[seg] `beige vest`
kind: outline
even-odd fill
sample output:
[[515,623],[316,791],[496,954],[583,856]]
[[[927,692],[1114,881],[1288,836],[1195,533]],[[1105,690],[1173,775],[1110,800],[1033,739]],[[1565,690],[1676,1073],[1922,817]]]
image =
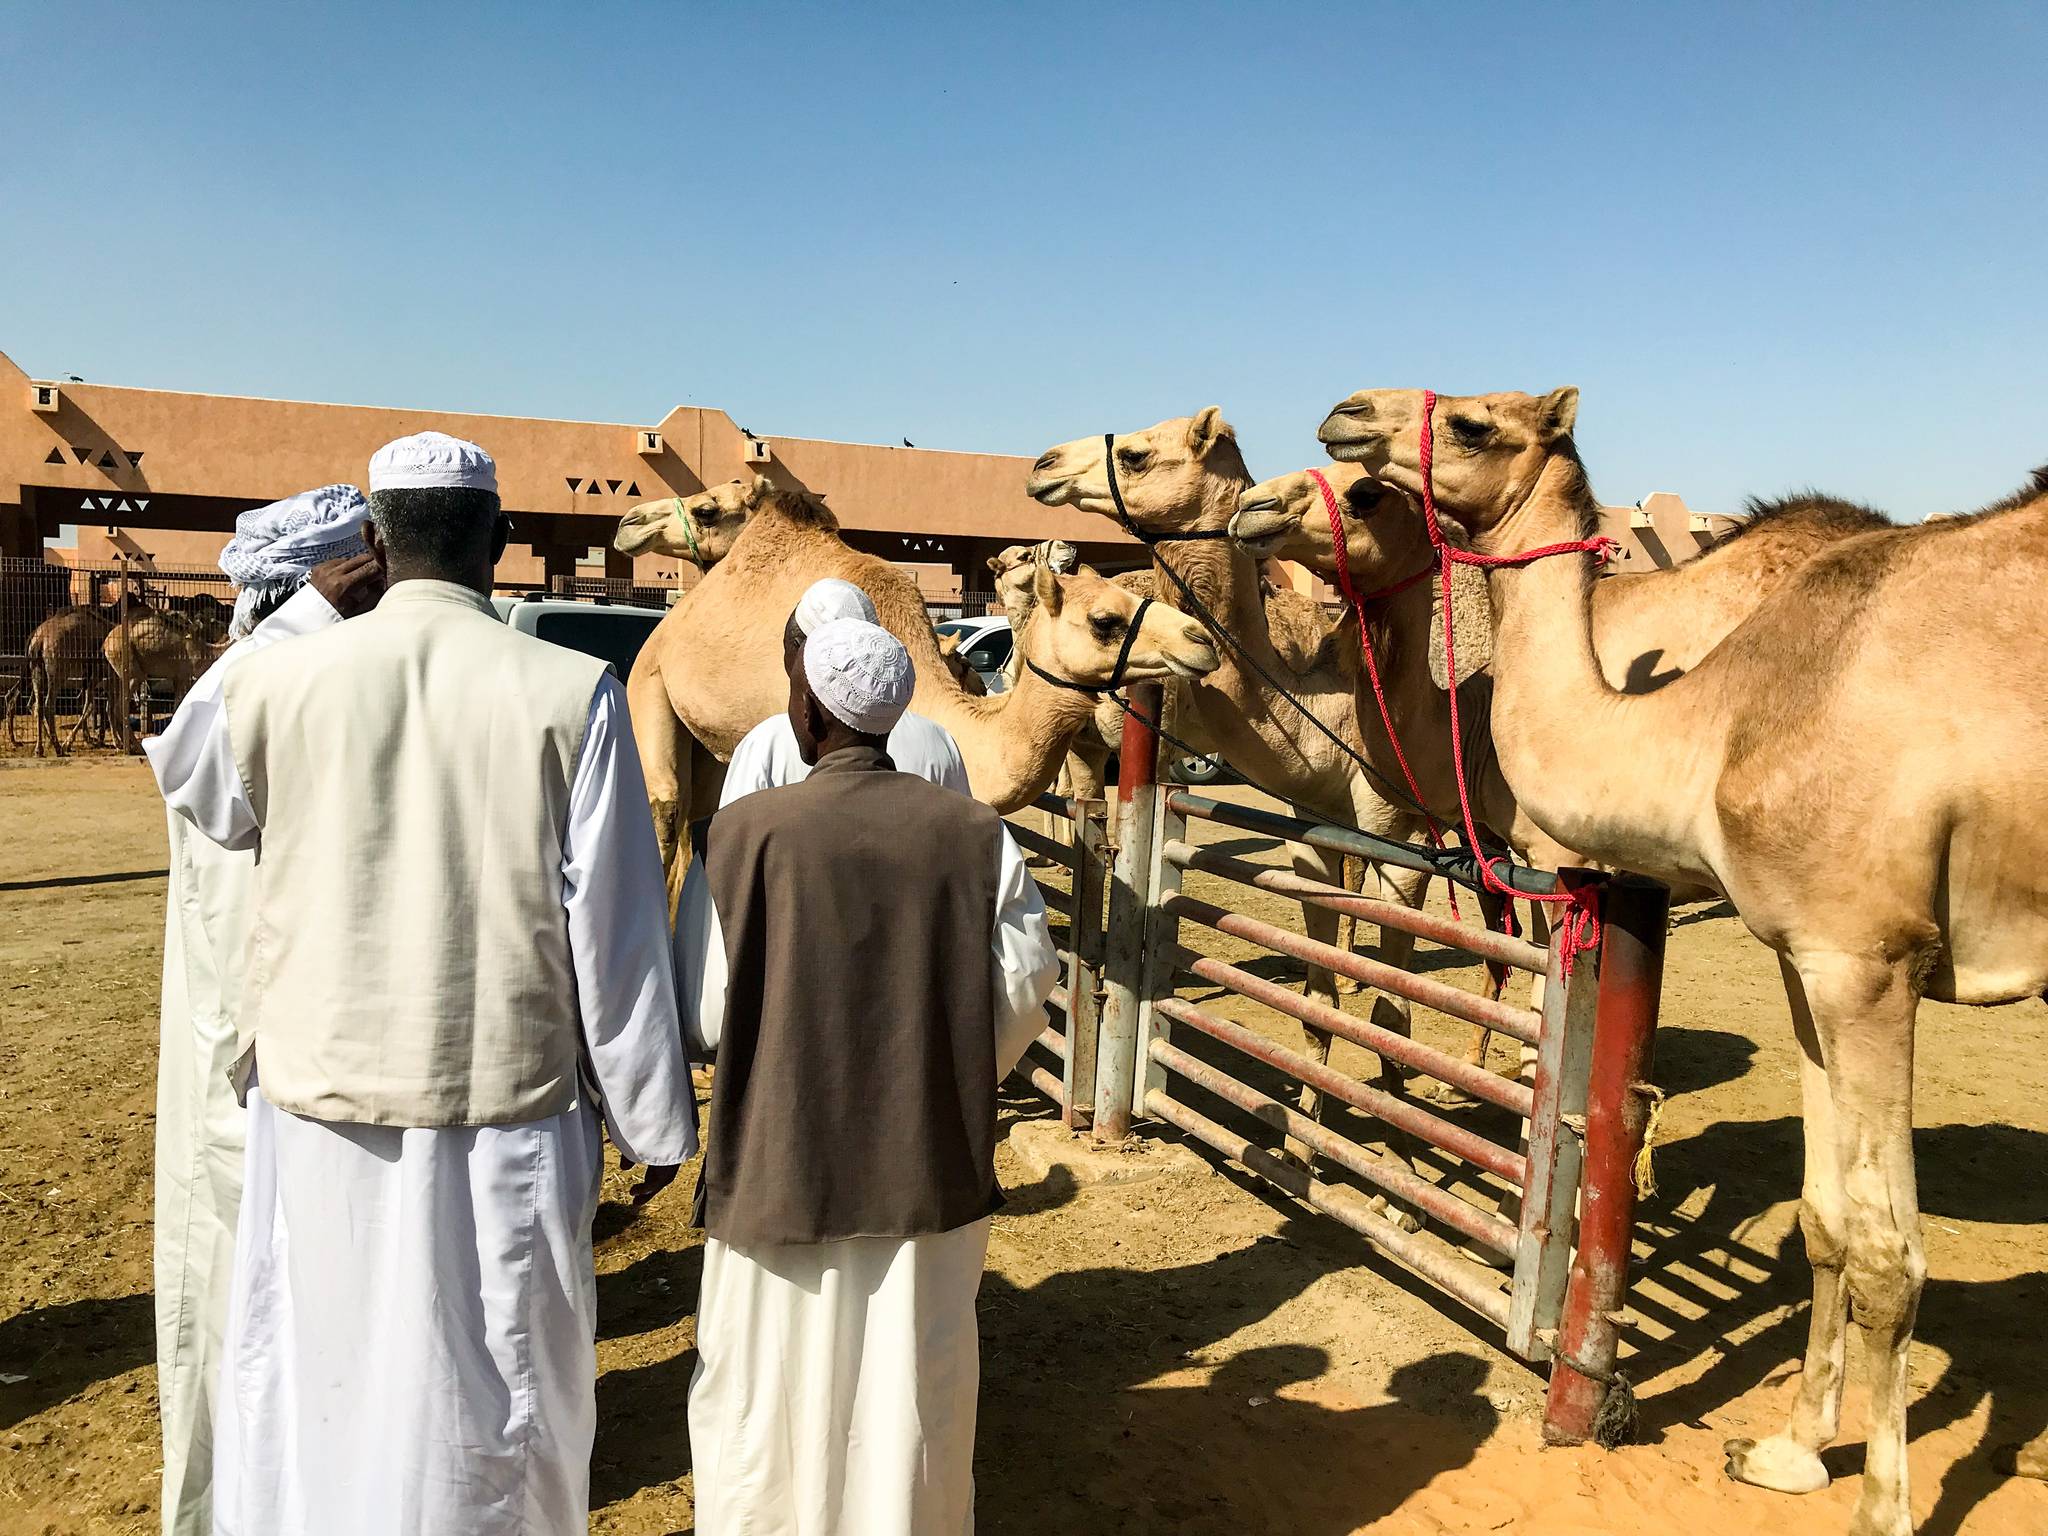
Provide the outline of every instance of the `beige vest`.
[[372,614],[252,655],[227,676],[224,698],[234,756],[262,833],[237,1035],[244,1083],[253,1059],[266,1100],[293,1113],[332,1121],[423,1127],[522,1122],[561,1112],[575,1100],[580,1032],[560,873],[570,793],[602,661],[508,630],[482,596],[454,584],[407,580],[392,587]]

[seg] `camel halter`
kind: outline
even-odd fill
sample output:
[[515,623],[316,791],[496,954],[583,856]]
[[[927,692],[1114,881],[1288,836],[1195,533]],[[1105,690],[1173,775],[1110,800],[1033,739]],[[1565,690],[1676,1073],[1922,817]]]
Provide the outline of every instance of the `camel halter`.
[[1141,598],[1128,627],[1108,680],[1105,684],[1094,686],[1081,684],[1056,676],[1025,657],[1025,667],[1042,680],[1054,686],[1096,698],[1107,692],[1113,692],[1123,687],[1130,656],[1143,624],[1146,612],[1153,603],[1153,598]]
[[1442,533],[1433,488],[1433,415],[1437,395],[1424,389],[1418,447],[1422,505],[1427,532],[1436,555],[1441,584],[1446,678],[1449,691],[1452,754],[1466,838],[1478,857],[1478,866],[1485,887],[1498,895],[1568,908],[1561,916],[1560,965],[1564,977],[1569,980],[1576,955],[1599,945],[1601,934],[1597,893],[1593,886],[1538,895],[1514,891],[1495,871],[1496,859],[1486,856],[1478,845],[1463,752],[1456,666],[1452,583],[1453,567],[1460,564],[1486,569],[1526,566],[1546,558],[1567,554],[1591,554],[1603,564],[1620,546],[1605,536],[1556,543],[1512,554],[1491,556],[1452,547]]
[[676,517],[682,524],[693,562],[702,566],[701,555],[692,520],[683,509],[682,497],[673,498]]
[[[1278,696],[1286,700],[1306,722],[1338,749],[1368,780],[1389,804],[1406,807],[1427,817],[1419,799],[1409,801],[1355,749],[1308,708],[1299,697],[1255,657],[1196,595],[1189,583],[1162,558],[1154,562],[1175,585],[1188,612],[1234,652],[1240,662]],[[1116,473],[1113,433],[1104,433],[1105,472],[1117,522],[1140,543],[1155,550],[1164,543],[1227,540],[1228,529],[1157,533],[1142,528],[1129,515]],[[1182,750],[1191,751],[1185,745],[1165,733],[1157,721],[1147,721],[1122,700],[1112,698],[1118,707]],[[1264,793],[1274,792],[1247,779]],[[1284,802],[1289,797],[1273,795]]]

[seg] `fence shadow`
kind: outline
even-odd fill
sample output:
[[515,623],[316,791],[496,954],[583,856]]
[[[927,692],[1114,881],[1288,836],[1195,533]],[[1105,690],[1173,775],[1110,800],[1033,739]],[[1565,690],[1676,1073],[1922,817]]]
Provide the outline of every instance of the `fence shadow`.
[[[1652,1439],[1676,1424],[1693,1423],[1799,1364],[1806,1336],[1811,1275],[1796,1227],[1768,1251],[1744,1240],[1748,1228],[1773,1207],[1799,1197],[1802,1124],[1795,1116],[1760,1122],[1723,1122],[1657,1151],[1658,1195],[1646,1210],[1647,1256],[1639,1259],[1632,1309],[1670,1331],[1665,1339],[1640,1342],[1635,1365],[1641,1380],[1711,1352],[1716,1358],[1697,1378],[1642,1399],[1643,1426]],[[1908,1434],[1915,1438],[1958,1424],[1983,1406],[1990,1420],[1979,1445],[1945,1474],[1935,1511],[1917,1527],[1924,1536],[1954,1536],[1968,1513],[2004,1480],[1990,1465],[1994,1449],[2048,1433],[2048,1273],[1972,1282],[1942,1275],[1938,1251],[1921,1302],[1914,1338],[1949,1357],[1940,1377],[1917,1395],[1909,1410]],[[1961,1221],[2015,1225],[2048,1224],[2048,1133],[2013,1126],[1957,1124],[1916,1128],[1914,1144],[1924,1222]],[[1860,1471],[1863,1445],[1852,1437],[1824,1457],[1836,1476]],[[1770,1323],[1731,1347],[1724,1340],[1769,1316]],[[1852,1371],[1861,1373],[1861,1342],[1852,1328]],[[1671,1064],[1660,1033],[1659,1076]],[[1674,1214],[1689,1204],[1697,1214]]]

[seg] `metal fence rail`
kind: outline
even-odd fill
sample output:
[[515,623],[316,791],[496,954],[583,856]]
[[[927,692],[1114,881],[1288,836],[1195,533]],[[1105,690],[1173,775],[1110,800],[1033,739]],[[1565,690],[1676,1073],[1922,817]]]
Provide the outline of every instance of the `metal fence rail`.
[[1048,793],[1032,803],[1065,836],[1051,836],[1012,820],[1007,827],[1019,846],[1065,874],[1066,890],[1040,877],[1038,884],[1047,908],[1065,919],[1063,978],[1048,1000],[1048,1022],[1016,1070],[1060,1109],[1063,1123],[1074,1129],[1087,1128],[1094,1119],[1101,997],[1104,880],[1107,839],[1103,801],[1062,798]]
[[[1553,1367],[1546,1433],[1555,1440],[1585,1439],[1612,1384],[1635,1198],[1631,1169],[1643,1132],[1643,1088],[1656,1016],[1668,891],[1652,882],[1585,871],[1513,871],[1515,889],[1534,894],[1589,886],[1602,911],[1604,940],[1565,968],[1560,929],[1547,947],[1358,894],[1191,841],[1188,823],[1198,820],[1434,873],[1477,887],[1479,870],[1470,857],[1397,843],[1156,784],[1156,694],[1127,725],[1103,954],[1104,1003],[1096,1072],[1097,1136],[1121,1137],[1135,1115],[1175,1129],[1351,1229],[1386,1256],[1498,1328],[1512,1353]],[[1540,1005],[1523,1007],[1309,939],[1299,931],[1181,888],[1187,874],[1352,916],[1539,979]],[[1358,981],[1412,1006],[1505,1034],[1532,1049],[1533,1070],[1511,1079],[1192,947],[1182,930],[1205,931]],[[1191,981],[1377,1054],[1390,1068],[1375,1086],[1177,994]],[[1429,1076],[1510,1117],[1495,1136],[1410,1094],[1409,1078]],[[1379,1148],[1364,1142],[1350,1115],[1362,1116]],[[1286,1101],[1301,1089],[1314,1096],[1313,1110]],[[1262,1144],[1261,1128],[1286,1144]]]

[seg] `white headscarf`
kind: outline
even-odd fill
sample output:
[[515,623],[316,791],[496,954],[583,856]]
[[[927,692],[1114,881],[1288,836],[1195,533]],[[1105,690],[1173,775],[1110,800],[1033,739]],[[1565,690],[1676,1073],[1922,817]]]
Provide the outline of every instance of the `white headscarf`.
[[915,682],[911,660],[902,642],[874,623],[845,617],[829,621],[808,636],[803,652],[804,672],[812,693],[833,716],[865,736],[886,736],[897,724],[910,702]]
[[239,587],[230,632],[237,640],[250,632],[256,607],[301,585],[313,567],[325,561],[366,552],[360,529],[369,512],[366,502],[354,486],[330,484],[238,515],[235,535],[220,556],[220,567]]
[[798,629],[808,638],[826,623],[842,619],[857,619],[873,625],[878,619],[877,610],[868,595],[855,584],[839,578],[825,578],[809,586],[796,606],[794,616]]

